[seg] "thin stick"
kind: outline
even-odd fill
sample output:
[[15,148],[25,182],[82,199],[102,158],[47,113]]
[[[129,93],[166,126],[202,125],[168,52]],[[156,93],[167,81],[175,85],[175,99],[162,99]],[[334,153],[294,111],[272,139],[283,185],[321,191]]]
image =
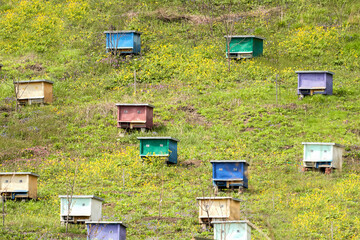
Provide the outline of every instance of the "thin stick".
[[134,69],[134,95],[136,95],[136,69]]
[[265,239],[270,240],[271,240],[262,230],[249,221],[248,220],[248,224],[253,228],[259,232],[259,233],[263,235]]

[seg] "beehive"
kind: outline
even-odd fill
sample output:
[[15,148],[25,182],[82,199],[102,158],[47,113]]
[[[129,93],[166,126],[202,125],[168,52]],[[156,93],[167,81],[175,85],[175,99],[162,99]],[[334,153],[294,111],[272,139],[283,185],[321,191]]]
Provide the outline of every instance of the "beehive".
[[117,115],[117,126],[120,128],[131,129],[136,128],[147,129],[151,129],[153,126],[153,110],[154,106],[149,104],[126,104],[118,103],[120,104],[116,104],[118,110]]
[[[60,220],[63,224],[67,220],[68,215],[69,217],[68,221],[71,223],[83,223],[88,220],[89,221],[99,221],[102,216],[102,202],[105,200],[93,195],[75,195],[71,197],[66,195],[60,195],[59,197],[61,202],[60,211]],[[68,207],[70,202],[70,210]]]
[[87,239],[92,240],[98,239],[125,240],[126,238],[126,227],[122,222],[116,221],[86,221],[87,229]]
[[298,95],[301,97],[308,95],[318,94],[331,95],[333,94],[333,77],[334,73],[333,72],[325,71],[295,71],[298,75]]
[[21,104],[28,104],[30,105],[36,103],[47,104],[52,102],[53,100],[53,82],[46,80],[32,80],[30,81],[20,81],[14,82],[14,83],[16,94],[17,101]]
[[323,168],[327,173],[331,172],[331,169],[337,169],[341,171],[343,162],[342,157],[344,146],[334,143],[330,143],[308,142],[303,142],[304,147],[303,166],[305,171],[308,168],[322,169]]
[[245,220],[242,220],[238,221],[213,221],[212,223],[214,226],[214,239],[217,240],[251,240],[251,228],[247,221]]
[[[263,44],[264,38],[252,35],[231,35],[227,36],[223,36],[226,38],[226,57],[229,58],[234,58],[238,59],[245,58],[250,58],[257,57],[263,54]],[[229,47],[228,45],[229,42]]]
[[240,191],[243,188],[248,188],[248,181],[247,170],[249,164],[244,160],[214,160],[210,161],[212,165],[213,169],[213,183],[215,187],[220,189],[227,188],[239,188]]
[[229,197],[199,197],[195,199],[197,199],[199,206],[199,222],[203,224],[207,224],[217,220],[223,221],[224,220],[228,221],[229,220],[240,220],[240,200],[235,198]]
[[0,188],[1,194],[12,199],[23,198],[37,199],[37,178],[40,176],[31,172],[0,172]]
[[140,54],[141,52],[141,44],[140,37],[141,33],[136,31],[105,31],[106,39],[106,48],[107,52],[114,52],[122,54]]
[[177,162],[177,142],[179,142],[179,140],[175,138],[169,137],[137,137],[140,141],[140,155],[142,158],[151,157],[164,157],[167,163],[176,164]]

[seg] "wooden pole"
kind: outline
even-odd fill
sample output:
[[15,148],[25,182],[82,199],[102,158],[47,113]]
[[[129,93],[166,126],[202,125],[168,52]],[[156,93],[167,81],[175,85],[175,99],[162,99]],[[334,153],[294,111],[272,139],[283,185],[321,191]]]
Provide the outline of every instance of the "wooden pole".
[[134,69],[134,95],[136,95],[136,69]]
[[253,228],[259,232],[259,233],[263,235],[265,239],[270,240],[271,240],[262,230],[249,221],[248,220],[248,224]]
[[277,103],[277,98],[278,100],[277,93],[278,95],[277,91],[278,93],[277,87],[278,89],[277,83],[277,79],[278,81],[279,74],[276,74],[276,79],[275,83],[276,87],[276,105]]

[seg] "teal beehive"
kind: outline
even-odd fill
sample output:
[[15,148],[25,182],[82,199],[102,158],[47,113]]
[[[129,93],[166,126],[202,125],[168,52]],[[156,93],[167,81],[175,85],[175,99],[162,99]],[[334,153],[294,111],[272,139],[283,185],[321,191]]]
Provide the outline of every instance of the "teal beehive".
[[245,220],[241,220],[237,221],[213,221],[212,223],[214,227],[214,239],[217,240],[251,240],[251,228],[247,221]]
[[60,220],[62,224],[67,221],[71,223],[83,223],[86,221],[99,221],[102,216],[102,202],[105,200],[93,195],[72,195],[74,196],[66,195],[59,195],[61,205],[60,208]]
[[261,56],[263,53],[263,42],[264,38],[252,35],[230,35],[228,36],[224,36],[226,39],[226,57],[229,58],[241,59],[242,58],[251,58]]
[[309,169],[315,169],[324,170],[325,173],[330,173],[332,169],[337,169],[341,171],[343,162],[342,158],[343,150],[344,146],[334,143],[330,143],[308,142],[303,142],[304,147],[303,164],[303,170],[305,171]]
[[142,158],[153,157],[161,157],[165,158],[167,163],[173,164],[177,164],[177,142],[179,142],[179,140],[175,138],[169,137],[137,137],[140,141],[140,157]]

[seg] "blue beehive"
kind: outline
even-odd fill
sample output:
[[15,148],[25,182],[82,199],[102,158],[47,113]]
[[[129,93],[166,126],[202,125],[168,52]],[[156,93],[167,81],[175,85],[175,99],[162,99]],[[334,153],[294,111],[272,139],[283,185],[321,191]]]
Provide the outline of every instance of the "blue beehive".
[[162,157],[166,158],[167,163],[177,164],[177,143],[179,140],[175,138],[169,137],[137,137],[140,141],[140,154],[141,158],[152,157]]
[[299,95],[301,99],[303,96],[317,94],[332,95],[333,93],[333,77],[334,73],[329,71],[295,71],[298,75],[298,95]]
[[86,221],[87,229],[87,240],[103,239],[124,240],[126,239],[126,226],[122,222],[112,221]]
[[244,188],[248,188],[248,184],[247,169],[249,165],[245,160],[215,160],[211,161],[213,168],[213,183],[216,190],[218,189],[231,188],[231,189],[235,188],[239,188],[239,192]]
[[106,48],[107,52],[117,52],[121,54],[140,54],[141,50],[141,44],[140,37],[141,33],[136,31],[105,31],[106,39]]

